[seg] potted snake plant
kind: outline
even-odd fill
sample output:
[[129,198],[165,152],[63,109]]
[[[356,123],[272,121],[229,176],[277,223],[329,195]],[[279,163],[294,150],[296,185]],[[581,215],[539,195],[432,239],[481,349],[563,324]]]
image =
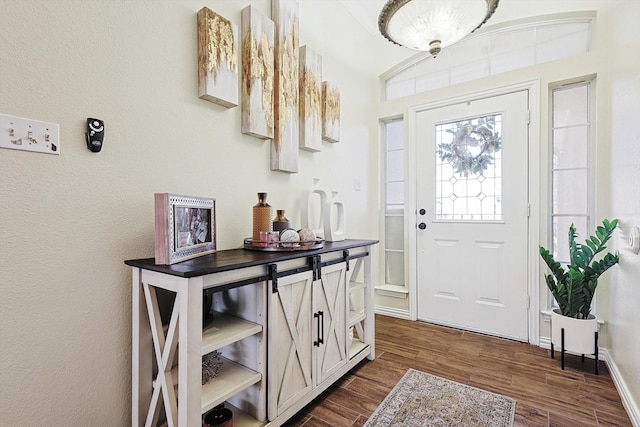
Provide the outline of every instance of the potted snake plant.
[[[619,258],[617,254],[606,253],[599,261],[595,257],[606,249],[605,243],[610,239],[618,223],[617,219],[610,221],[605,219],[602,224],[596,228],[595,234],[586,239],[584,244],[576,243],[577,234],[575,226],[571,224],[568,234],[570,258],[569,264],[564,267],[560,262],[556,261],[550,251],[541,246],[538,251],[552,273],[545,275],[546,284],[554,297],[559,307],[552,312],[552,344],[559,347],[563,344],[562,349],[580,354],[591,354],[595,352],[597,358],[597,339],[594,335],[598,328],[596,318],[591,312],[591,305],[598,283],[598,278],[610,268],[619,262]],[[564,341],[562,338],[564,328]]]

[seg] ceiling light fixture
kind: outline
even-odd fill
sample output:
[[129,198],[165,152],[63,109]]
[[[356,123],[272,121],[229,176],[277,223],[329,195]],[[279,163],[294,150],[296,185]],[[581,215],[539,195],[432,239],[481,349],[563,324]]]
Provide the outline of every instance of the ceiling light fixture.
[[382,35],[393,43],[415,50],[428,51],[435,57],[442,49],[455,43],[482,26],[492,15],[497,8],[499,0],[388,0],[382,9],[378,19],[378,26]]

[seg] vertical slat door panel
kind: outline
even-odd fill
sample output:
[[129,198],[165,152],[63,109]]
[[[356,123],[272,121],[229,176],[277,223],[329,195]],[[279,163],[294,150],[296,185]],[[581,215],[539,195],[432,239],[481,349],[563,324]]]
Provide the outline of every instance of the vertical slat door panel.
[[269,400],[268,405],[269,419],[272,420],[292,405],[302,396],[310,391],[313,387],[312,376],[312,316],[311,303],[313,278],[311,271],[279,278],[277,284],[277,292],[273,292],[270,297],[269,318],[269,386]]
[[[316,348],[317,355],[316,384],[319,384],[341,367],[347,363],[346,330],[346,310],[345,306],[346,296],[346,263],[340,263],[322,268],[321,280],[314,285],[314,312],[322,311],[323,315],[321,317],[323,324],[322,333],[323,343]],[[318,331],[314,331],[314,340],[317,340]]]

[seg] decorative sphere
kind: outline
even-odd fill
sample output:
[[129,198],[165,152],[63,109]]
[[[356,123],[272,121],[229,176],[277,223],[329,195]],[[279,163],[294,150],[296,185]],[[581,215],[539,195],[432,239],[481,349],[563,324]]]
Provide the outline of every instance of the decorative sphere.
[[300,240],[298,233],[293,229],[289,228],[281,231],[279,237],[280,242],[286,247],[296,246]]
[[298,232],[300,239],[303,243],[304,244],[311,245],[315,243],[316,237],[315,232],[312,230],[308,228],[303,228]]

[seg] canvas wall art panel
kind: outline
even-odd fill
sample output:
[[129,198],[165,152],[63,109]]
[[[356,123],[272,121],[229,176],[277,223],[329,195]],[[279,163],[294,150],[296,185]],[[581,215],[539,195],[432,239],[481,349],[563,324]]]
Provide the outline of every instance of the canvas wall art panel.
[[199,96],[200,98],[228,107],[238,106],[238,27],[229,21],[208,8],[204,7],[197,14]]
[[330,83],[326,81],[322,83],[322,139],[331,142],[339,142],[340,138],[340,96],[339,89]]
[[275,27],[273,21],[261,13],[254,6],[247,6],[242,12],[242,68],[241,101],[242,110],[241,129],[242,133],[265,139],[272,139],[274,135],[274,52]]
[[298,112],[299,102],[299,4],[297,0],[272,0],[272,18],[275,23],[275,43],[274,118],[274,137],[271,149],[271,169],[291,173],[298,173],[298,154],[299,120]]
[[321,99],[321,91],[322,83],[321,79],[322,67],[322,59],[320,55],[307,46],[300,47],[299,68],[300,79],[299,96],[299,115],[300,119],[299,130],[299,148],[304,150],[316,152],[321,150],[322,140]]

